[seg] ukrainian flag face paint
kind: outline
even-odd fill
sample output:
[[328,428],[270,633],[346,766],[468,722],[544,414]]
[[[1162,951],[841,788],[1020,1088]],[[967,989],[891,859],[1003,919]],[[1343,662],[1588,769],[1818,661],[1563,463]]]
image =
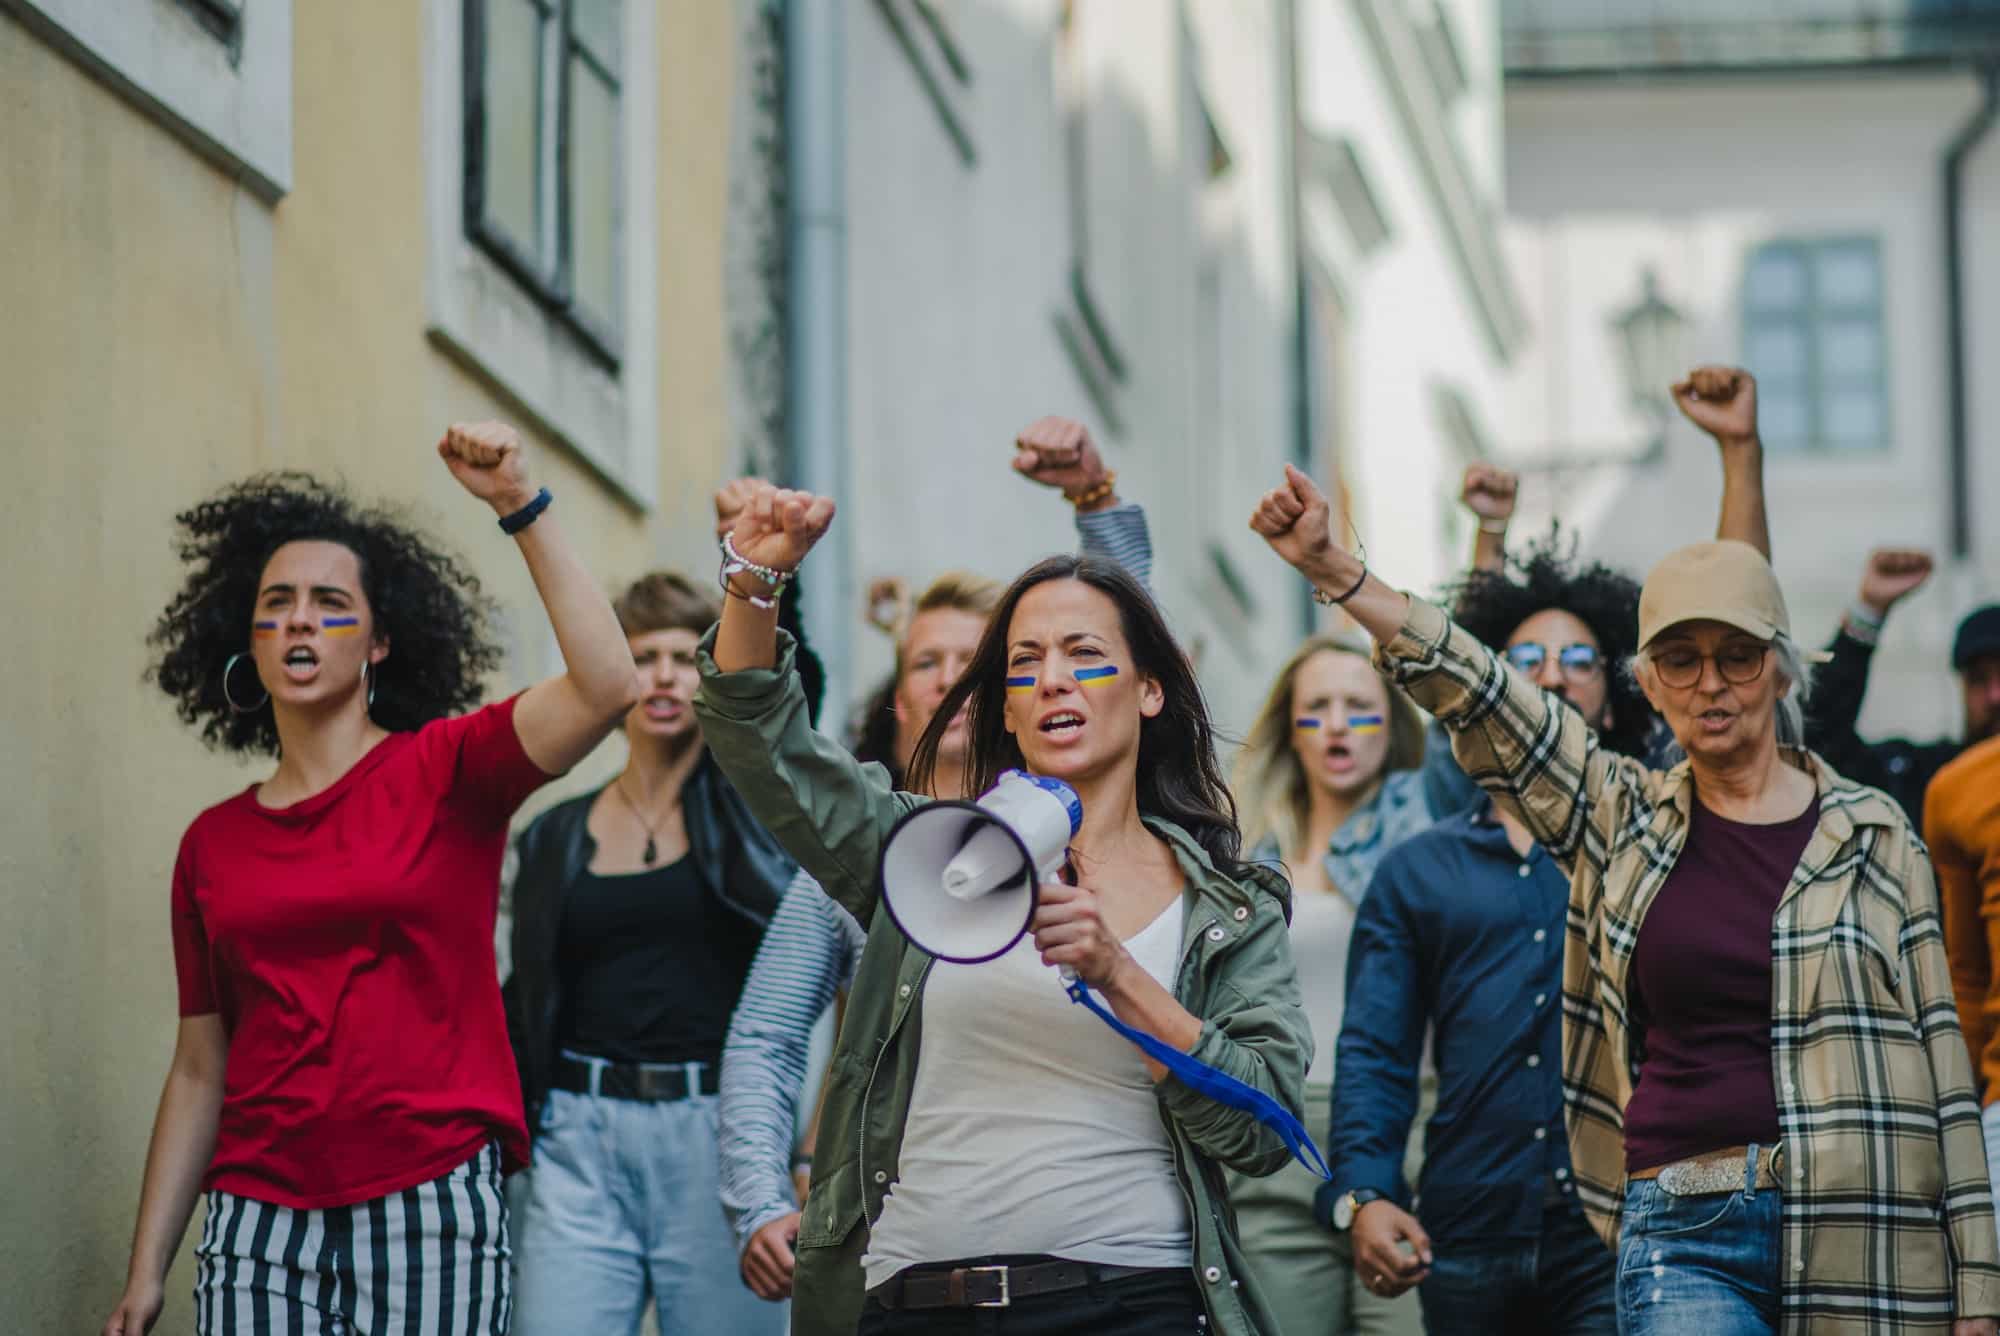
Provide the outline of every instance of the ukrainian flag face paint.
[[1107,685],[1118,675],[1118,669],[1111,665],[1098,666],[1078,669],[1072,674],[1079,685],[1086,688]]
[[1319,717],[1303,716],[1295,719],[1294,724],[1295,729],[1302,732],[1319,731],[1322,727],[1322,721]]
[[253,622],[253,636],[258,639],[265,639],[277,636],[280,631],[280,622],[273,620],[258,620]]
[[1009,695],[1025,694],[1033,692],[1037,684],[1037,679],[1030,674],[1025,676],[1010,676],[1004,679],[1005,689]]
[[1384,715],[1376,714],[1357,714],[1347,716],[1347,726],[1351,733],[1366,735],[1383,733],[1385,727]]
[[332,637],[357,635],[360,631],[360,618],[351,616],[330,616],[322,618],[321,629],[323,634]]

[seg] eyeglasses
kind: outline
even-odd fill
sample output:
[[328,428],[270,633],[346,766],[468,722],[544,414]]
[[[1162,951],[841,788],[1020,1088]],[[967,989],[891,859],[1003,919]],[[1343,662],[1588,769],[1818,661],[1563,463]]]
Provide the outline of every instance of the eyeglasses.
[[[1564,677],[1570,681],[1579,682],[1590,680],[1601,671],[1603,664],[1602,656],[1595,646],[1575,642],[1556,651],[1556,659]],[[1551,652],[1550,647],[1536,642],[1523,642],[1506,648],[1505,657],[1515,669],[1531,677],[1540,673]]]
[[1674,644],[1646,655],[1660,681],[1669,687],[1682,688],[1693,686],[1702,678],[1704,663],[1712,660],[1723,679],[1730,684],[1743,685],[1757,680],[1762,674],[1769,655],[1770,646],[1761,642],[1740,640],[1726,643],[1712,655],[1706,655],[1688,644]]

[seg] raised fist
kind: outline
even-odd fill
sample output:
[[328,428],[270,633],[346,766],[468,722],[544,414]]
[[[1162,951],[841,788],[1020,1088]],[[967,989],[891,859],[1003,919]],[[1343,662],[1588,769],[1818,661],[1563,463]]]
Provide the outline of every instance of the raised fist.
[[1518,489],[1518,477],[1514,472],[1488,464],[1475,462],[1466,468],[1462,483],[1460,501],[1482,520],[1505,522],[1510,519],[1514,511]]
[[751,480],[729,536],[736,553],[747,561],[783,572],[794,570],[829,527],[836,511],[833,500],[801,491],[778,488],[767,482]]
[[730,479],[718,489],[714,497],[714,506],[716,518],[716,534],[718,541],[735,527],[736,520],[756,487],[770,485],[766,480],[751,476]]
[[1871,551],[1864,567],[1858,599],[1879,616],[1885,615],[1895,604],[1925,583],[1933,569],[1933,557],[1927,550],[1910,548],[1879,548]]
[[515,429],[502,422],[452,423],[436,448],[456,480],[472,494],[504,516],[527,504],[535,495],[527,476],[521,439]]
[[1250,527],[1262,537],[1282,559],[1312,579],[1317,579],[1317,569],[1335,549],[1331,531],[1331,503],[1306,474],[1288,464],[1285,483],[1263,495],[1250,520]]
[[1049,415],[1037,420],[1017,435],[1013,468],[1027,479],[1072,495],[1086,491],[1104,481],[1106,470],[1099,452],[1087,428],[1080,421]]
[[1756,381],[1751,374],[1739,368],[1709,365],[1692,370],[1686,379],[1671,387],[1672,398],[1684,416],[1724,446],[1749,444],[1757,439]]

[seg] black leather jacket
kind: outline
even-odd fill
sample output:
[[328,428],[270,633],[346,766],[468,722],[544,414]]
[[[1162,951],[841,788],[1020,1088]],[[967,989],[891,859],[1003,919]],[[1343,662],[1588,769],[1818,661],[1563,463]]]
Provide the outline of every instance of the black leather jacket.
[[[534,820],[517,839],[518,867],[512,891],[511,974],[502,988],[510,1037],[522,1083],[528,1126],[533,1133],[550,1085],[557,1048],[557,1027],[563,1001],[556,956],[565,895],[595,855],[595,842],[587,828],[588,812],[600,789],[559,804]],[[692,857],[702,882],[721,904],[763,929],[767,925],[797,865],[756,819],[710,755],[704,754],[682,789],[682,810]]]

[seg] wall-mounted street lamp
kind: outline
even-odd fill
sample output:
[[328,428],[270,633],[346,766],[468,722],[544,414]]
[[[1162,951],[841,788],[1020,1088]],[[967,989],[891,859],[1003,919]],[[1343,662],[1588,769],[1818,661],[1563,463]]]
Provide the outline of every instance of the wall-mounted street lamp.
[[1656,271],[1649,265],[1640,272],[1640,294],[1633,304],[1611,315],[1605,329],[1615,342],[1627,409],[1646,423],[1646,438],[1638,443],[1603,444],[1603,448],[1592,449],[1571,441],[1543,454],[1509,453],[1502,461],[1519,473],[1543,475],[1573,473],[1659,464],[1664,457],[1667,431],[1676,411],[1669,389],[1687,370],[1685,343],[1690,320],[1662,295]]
[[1683,342],[1688,321],[1682,313],[1661,296],[1656,270],[1649,266],[1643,269],[1639,301],[1613,317],[1610,324],[1617,337],[1628,403],[1632,410],[1648,422],[1651,435],[1646,447],[1635,462],[1650,462],[1663,456],[1667,429],[1675,411],[1667,387],[1679,379],[1686,369]]

